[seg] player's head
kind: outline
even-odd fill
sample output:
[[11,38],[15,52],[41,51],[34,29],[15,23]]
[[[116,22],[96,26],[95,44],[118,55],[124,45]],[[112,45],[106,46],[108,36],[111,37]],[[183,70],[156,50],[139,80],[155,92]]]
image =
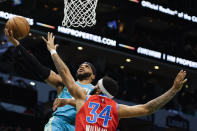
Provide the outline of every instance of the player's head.
[[94,80],[95,78],[96,73],[96,69],[95,69],[94,65],[89,62],[85,62],[83,63],[79,66],[79,67],[77,71],[76,76],[78,80],[82,80],[89,79]]
[[90,93],[91,95],[96,94],[102,94],[102,93],[106,95],[110,98],[112,98],[116,96],[118,92],[119,88],[118,83],[114,80],[111,78],[107,76],[104,77],[98,81],[98,82],[93,91]]

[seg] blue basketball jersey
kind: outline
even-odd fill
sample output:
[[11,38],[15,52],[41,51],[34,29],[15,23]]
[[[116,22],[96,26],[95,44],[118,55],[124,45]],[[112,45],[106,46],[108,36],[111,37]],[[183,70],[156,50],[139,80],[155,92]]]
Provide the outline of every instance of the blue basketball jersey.
[[[63,116],[70,121],[75,121],[76,113],[76,108],[70,105],[65,105],[67,106],[57,108],[57,110],[52,114],[55,116]],[[66,87],[65,86],[63,90],[58,96],[58,98],[64,98],[69,99],[73,98]],[[91,84],[82,84],[77,81],[76,80],[76,84],[85,89],[88,95],[90,92],[91,91],[92,91],[94,86]]]

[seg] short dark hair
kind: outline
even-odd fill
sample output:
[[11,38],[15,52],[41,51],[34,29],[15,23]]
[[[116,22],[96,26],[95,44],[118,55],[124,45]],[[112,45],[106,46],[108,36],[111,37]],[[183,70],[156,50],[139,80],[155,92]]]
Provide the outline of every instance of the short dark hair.
[[113,96],[115,97],[117,95],[119,88],[118,83],[113,79],[107,76],[106,76],[104,77],[103,78],[103,85],[106,90]]
[[92,63],[88,62],[85,62],[81,64],[88,64],[91,68],[94,75],[96,75],[96,69]]

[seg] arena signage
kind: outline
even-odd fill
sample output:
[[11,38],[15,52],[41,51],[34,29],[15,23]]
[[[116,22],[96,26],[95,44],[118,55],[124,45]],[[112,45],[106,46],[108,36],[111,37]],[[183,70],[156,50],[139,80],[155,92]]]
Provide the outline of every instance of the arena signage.
[[[12,14],[7,12],[1,11],[0,12],[0,18],[7,19],[9,19],[15,16],[19,16],[21,15]],[[25,17],[30,25],[34,25],[34,19],[33,19],[26,17]],[[23,17],[24,17],[24,16],[23,15]]]
[[167,14],[173,16],[177,16],[179,18],[186,19],[184,20],[190,21],[196,23],[197,23],[197,16],[191,16],[186,13],[180,12],[176,10],[173,10],[169,8],[165,8],[161,5],[155,4],[148,1],[143,1],[145,0],[141,1],[142,8],[143,7],[144,7],[154,10]]
[[197,62],[192,61],[185,59],[169,55],[167,55],[167,54],[152,50],[141,47],[140,46],[137,50],[137,53],[140,54],[155,58],[164,60],[170,62],[185,66],[191,67],[193,68],[197,68]]
[[76,37],[81,38],[87,40],[88,40],[99,43],[110,46],[116,47],[116,42],[117,44],[116,40],[114,40],[107,38],[92,34],[84,32],[77,30],[72,29],[63,27],[62,26],[58,26],[58,32],[62,33]]
[[181,58],[168,55],[167,54],[167,59],[166,60],[170,62],[176,63],[182,65],[190,67],[197,68],[197,62],[195,62],[185,59]]
[[172,115],[168,116],[167,116],[166,120],[166,124],[168,127],[179,128],[189,130],[189,125],[190,127],[189,122],[190,121],[186,119],[179,115],[171,116]]
[[129,0],[129,1],[137,3],[139,3],[139,0]]
[[[72,29],[63,27],[62,26],[58,26],[57,30],[58,32],[72,36],[86,40],[87,40],[103,44],[104,45],[115,47],[120,46],[118,47],[122,47],[130,49],[135,50],[135,48],[130,46],[122,45],[124,44],[119,44],[117,45],[117,41],[104,37],[77,30]],[[137,48],[137,53],[158,59],[162,59],[169,62],[175,63],[181,65],[190,67],[195,68],[197,68],[197,62],[192,61],[185,59],[169,55],[156,51],[140,47]],[[165,8],[159,5],[153,4],[147,1],[142,1],[142,6],[145,7],[155,10],[158,10],[164,13],[171,14],[169,15],[174,15],[178,14],[178,17],[184,17],[184,19],[192,20],[193,21],[197,22],[197,17],[195,16],[190,16],[181,12],[180,14],[177,10],[174,11],[168,8]],[[15,16],[19,16],[21,15],[12,14],[7,12],[1,11],[0,12],[0,18],[6,19],[10,19],[10,18]],[[25,17],[29,23],[30,25],[34,25],[34,19],[33,19],[26,17]]]
[[144,48],[140,47],[137,49],[137,53],[141,54],[152,57],[159,59],[161,59],[161,57],[162,53],[160,52],[155,51]]

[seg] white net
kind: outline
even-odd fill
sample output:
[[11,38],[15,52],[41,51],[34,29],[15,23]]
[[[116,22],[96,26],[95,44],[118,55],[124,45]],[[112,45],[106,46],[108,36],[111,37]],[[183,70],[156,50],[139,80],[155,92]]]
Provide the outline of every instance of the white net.
[[62,25],[68,27],[72,27],[70,26],[77,27],[83,27],[83,28],[87,26],[91,27],[92,26],[96,24],[96,8],[98,0],[64,0],[65,7],[64,10],[64,18],[62,22]]

